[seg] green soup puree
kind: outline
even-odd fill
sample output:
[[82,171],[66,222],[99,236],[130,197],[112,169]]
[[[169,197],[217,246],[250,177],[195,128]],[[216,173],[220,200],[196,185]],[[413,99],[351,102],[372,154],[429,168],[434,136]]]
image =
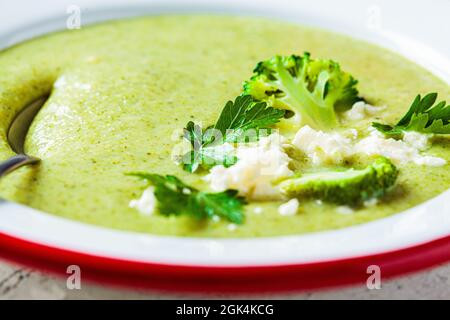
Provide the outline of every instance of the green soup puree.
[[[430,167],[411,164],[399,166],[400,174],[396,188],[376,206],[358,209],[351,214],[340,214],[334,205],[319,204],[315,201],[301,201],[299,212],[293,216],[281,216],[277,210],[282,201],[251,203],[245,208],[246,222],[230,230],[228,221],[199,221],[187,216],[163,216],[157,213],[146,217],[128,206],[131,199],[139,198],[146,186],[144,182],[123,174],[130,171],[143,171],[174,175],[199,188],[207,188],[201,174],[188,174],[170,158],[177,137],[174,133],[190,120],[207,124],[214,123],[225,102],[240,94],[243,80],[250,78],[255,63],[277,54],[301,54],[308,50],[314,57],[334,59],[358,80],[359,93],[373,105],[387,105],[387,109],[380,114],[380,122],[393,123],[403,115],[416,95],[437,91],[440,100],[450,99],[449,86],[429,72],[395,53],[349,37],[329,32],[266,19],[222,16],[159,16],[117,21],[55,33],[25,42],[0,52],[0,158],[5,159],[14,154],[6,141],[7,130],[16,113],[27,104],[41,96],[51,93],[48,100],[34,120],[26,138],[26,152],[43,160],[38,165],[23,167],[0,180],[0,194],[3,198],[21,203],[59,216],[105,227],[153,234],[204,237],[251,237],[296,234],[346,227],[385,217],[417,205],[448,189],[450,185],[449,165]],[[450,160],[450,152],[448,139],[437,139],[427,154]],[[262,213],[254,214],[254,207],[262,207]],[[369,123],[359,123],[359,127],[367,127]]]

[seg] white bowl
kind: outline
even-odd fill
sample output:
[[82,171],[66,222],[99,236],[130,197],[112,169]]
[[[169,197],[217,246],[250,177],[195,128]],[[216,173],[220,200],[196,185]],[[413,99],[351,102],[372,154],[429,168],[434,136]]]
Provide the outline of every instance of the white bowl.
[[[0,203],[0,246],[7,258],[57,271],[65,264],[84,263],[93,276],[102,280],[112,280],[94,275],[93,265],[97,264],[112,273],[112,264],[105,263],[104,257],[115,263],[116,277],[122,276],[124,281],[130,284],[130,271],[142,266],[142,280],[151,272],[157,274],[153,266],[169,270],[208,270],[209,283],[201,288],[214,288],[214,276],[221,276],[213,271],[221,269],[222,275],[231,270],[263,270],[274,273],[277,267],[294,267],[289,275],[306,279],[300,274],[306,270],[327,269],[327,277],[331,277],[330,268],[340,266],[349,272],[357,265],[370,264],[370,258],[384,266],[388,276],[450,259],[449,247],[450,239],[450,190],[437,197],[407,211],[376,221],[343,229],[302,235],[251,239],[207,239],[154,236],[106,229],[61,218],[10,202]],[[447,15],[450,10],[450,2],[442,0],[431,3],[424,1],[378,1],[378,5],[372,5],[372,1],[351,0],[341,1],[245,1],[194,1],[189,4],[183,1],[78,1],[83,24],[107,19],[170,12],[204,12],[258,15],[281,18],[303,24],[318,26],[351,35],[389,48],[415,61],[450,83],[450,42],[444,41],[450,33],[450,25]],[[67,17],[66,10],[71,1],[45,1],[33,2],[18,0],[10,2],[0,17],[0,47],[6,47],[30,37],[63,28]],[[340,279],[321,284],[319,271],[307,285],[295,282],[290,286],[255,286],[256,278],[247,288],[301,288],[356,281],[355,277],[347,275],[334,275]],[[423,248],[422,253],[429,262],[418,260],[416,248]],[[389,267],[389,262],[402,263],[400,268]],[[165,287],[178,288],[167,278]],[[7,251],[6,245],[17,246],[17,251]],[[199,289],[193,285],[186,285],[184,289]],[[427,243],[436,244],[437,238],[439,245],[423,245]],[[215,287],[226,290],[226,286]],[[240,275],[245,279],[245,271]]]

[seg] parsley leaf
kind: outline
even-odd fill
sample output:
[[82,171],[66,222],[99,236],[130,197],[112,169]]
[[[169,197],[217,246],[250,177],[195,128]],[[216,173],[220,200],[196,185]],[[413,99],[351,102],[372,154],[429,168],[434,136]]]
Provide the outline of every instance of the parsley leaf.
[[256,101],[249,95],[243,95],[236,98],[234,102],[228,101],[224,107],[214,127],[216,129],[220,131],[225,138],[226,141],[233,142],[236,140],[230,140],[227,136],[230,130],[243,132],[250,129],[267,129],[277,123],[284,116],[285,112],[284,110],[268,107],[266,103]]
[[437,93],[430,93],[422,98],[419,94],[415,99],[407,112],[397,124],[393,126],[374,122],[372,126],[381,132],[388,136],[398,137],[402,135],[404,131],[415,131],[423,133],[436,134],[450,134],[450,105],[447,105],[444,100],[433,106],[437,98]]
[[204,133],[201,128],[201,127],[190,121],[184,129],[184,138],[190,142],[192,147],[192,150],[183,155],[181,162],[185,171],[194,172],[198,169],[200,165],[204,168],[209,168],[215,165],[222,164],[226,167],[230,166],[236,163],[237,159],[234,155],[234,149],[229,145],[221,144],[219,140],[214,140],[213,136],[209,134],[209,127]]
[[[266,103],[256,101],[249,95],[243,95],[236,98],[234,102],[228,101],[225,105],[215,125],[207,127],[203,132],[201,127],[190,120],[184,129],[184,138],[191,143],[192,149],[182,157],[183,169],[189,172],[195,172],[199,167],[208,168],[218,164],[222,164],[227,167],[236,163],[237,159],[233,153],[233,149],[223,143],[236,143],[257,138],[261,133],[257,131],[265,129],[268,130],[284,116],[285,112],[284,110],[268,107]],[[250,132],[251,128],[256,131]]]
[[200,191],[197,189],[188,185],[173,175],[164,175],[140,172],[128,173],[128,175],[137,177],[148,182],[155,187],[154,193],[158,203],[158,209],[161,214],[166,215],[180,215],[184,214],[193,216],[200,220],[210,218],[216,215],[226,219],[237,224],[242,224],[244,220],[243,209],[243,205],[246,203],[243,197],[238,196],[238,191],[230,189],[222,192],[212,193]]

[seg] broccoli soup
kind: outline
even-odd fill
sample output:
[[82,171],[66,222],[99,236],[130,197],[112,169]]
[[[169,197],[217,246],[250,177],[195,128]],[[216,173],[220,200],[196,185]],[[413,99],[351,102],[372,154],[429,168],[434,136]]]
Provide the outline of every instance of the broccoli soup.
[[75,30],[59,32],[25,42],[0,52],[0,155],[3,160],[14,154],[5,139],[8,126],[21,108],[42,96],[50,96],[34,120],[26,137],[26,152],[43,160],[39,164],[21,168],[0,180],[0,196],[59,216],[105,227],[162,235],[225,237],[251,237],[296,234],[347,227],[385,217],[421,203],[450,188],[449,109],[443,101],[450,97],[449,86],[424,69],[392,52],[346,36],[267,19],[220,16],[160,16],[108,22]]

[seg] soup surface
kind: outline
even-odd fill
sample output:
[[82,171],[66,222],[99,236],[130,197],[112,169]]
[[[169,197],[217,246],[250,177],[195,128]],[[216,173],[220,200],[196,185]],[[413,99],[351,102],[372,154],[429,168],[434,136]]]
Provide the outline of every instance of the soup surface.
[[[51,92],[50,97],[33,122],[26,140],[26,152],[42,159],[39,165],[22,168],[0,180],[0,196],[59,216],[111,228],[163,235],[226,237],[248,237],[296,234],[345,227],[381,218],[414,206],[441,193],[450,187],[450,166],[430,167],[411,164],[399,166],[400,174],[396,188],[378,205],[357,210],[349,214],[343,214],[334,206],[311,201],[301,201],[298,215],[282,216],[277,211],[281,201],[253,203],[246,207],[246,222],[233,229],[225,220],[200,222],[185,216],[143,215],[128,206],[130,200],[140,196],[146,184],[123,174],[130,171],[142,171],[173,174],[200,188],[208,188],[199,174],[188,174],[170,159],[181,129],[190,119],[207,124],[215,121],[225,102],[240,94],[243,80],[250,78],[255,63],[277,54],[301,54],[307,50],[314,57],[334,59],[358,80],[359,93],[373,105],[386,105],[387,109],[379,115],[380,121],[392,124],[405,112],[416,95],[437,91],[441,100],[450,98],[449,86],[424,69],[396,54],[373,45],[329,32],[266,19],[218,16],[160,16],[117,21],[52,34],[26,42],[0,52],[0,158],[5,159],[13,154],[6,141],[7,128],[17,111],[30,102]],[[450,144],[447,139],[438,139],[427,153],[450,160]],[[354,126],[367,129],[368,123],[363,121]],[[254,213],[254,207],[262,207],[262,212]]]

